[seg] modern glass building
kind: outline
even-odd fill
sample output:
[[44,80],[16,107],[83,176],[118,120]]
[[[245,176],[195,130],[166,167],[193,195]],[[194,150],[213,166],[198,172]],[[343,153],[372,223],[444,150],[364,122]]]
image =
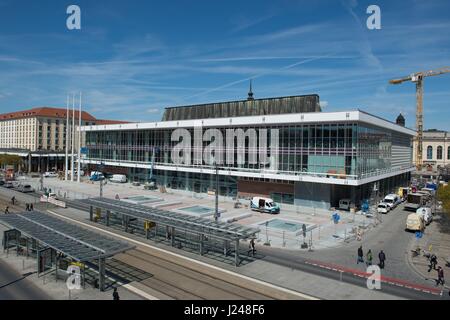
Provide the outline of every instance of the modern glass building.
[[340,199],[350,198],[357,204],[370,197],[375,183],[380,191],[385,193],[407,183],[412,169],[412,140],[414,131],[361,111],[342,112],[315,112],[254,115],[250,116],[161,121],[161,122],[92,126],[85,126],[87,154],[82,161],[94,171],[100,163],[108,173],[126,173],[130,180],[144,182],[152,179],[169,188],[205,193],[216,188],[216,169],[219,175],[219,191],[221,195],[233,197],[249,197],[255,195],[271,197],[278,202],[295,205],[327,208],[337,205]]

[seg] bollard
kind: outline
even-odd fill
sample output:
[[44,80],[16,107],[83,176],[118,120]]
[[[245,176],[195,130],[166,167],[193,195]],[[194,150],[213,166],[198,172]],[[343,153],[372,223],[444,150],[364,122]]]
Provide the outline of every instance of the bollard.
[[25,262],[26,261],[22,260],[22,270],[25,270]]
[[69,300],[71,300],[71,291],[72,290],[68,289],[69,293]]
[[340,280],[342,283],[342,278],[343,272],[341,269],[340,274]]
[[318,238],[320,241],[320,231],[321,225],[319,225],[318,230]]

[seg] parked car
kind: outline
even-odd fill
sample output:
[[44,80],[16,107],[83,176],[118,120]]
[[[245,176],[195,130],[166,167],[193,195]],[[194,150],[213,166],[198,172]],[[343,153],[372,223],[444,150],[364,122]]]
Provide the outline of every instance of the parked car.
[[90,180],[93,181],[99,181],[105,179],[104,175],[103,174],[103,173],[97,171],[93,171],[92,173],[91,171]]
[[18,191],[24,193],[29,193],[34,192],[34,189],[30,186],[32,185],[26,184],[22,184],[20,185],[16,188],[17,190]]
[[272,199],[268,198],[257,197],[253,197],[250,203],[250,207],[252,210],[264,212],[275,214],[280,212],[280,208],[278,204],[273,201]]
[[4,185],[3,186],[3,187],[8,188],[13,188],[14,186],[12,182],[10,181],[6,181]]
[[426,225],[430,224],[431,223],[433,218],[432,209],[429,207],[422,207],[418,209],[417,208],[416,214],[421,215]]
[[58,174],[54,171],[48,171],[50,172],[46,172],[42,175],[45,177],[50,178],[54,177],[58,177]]
[[386,214],[390,211],[390,207],[387,203],[381,202],[383,203],[379,203],[377,208],[377,212],[379,213]]

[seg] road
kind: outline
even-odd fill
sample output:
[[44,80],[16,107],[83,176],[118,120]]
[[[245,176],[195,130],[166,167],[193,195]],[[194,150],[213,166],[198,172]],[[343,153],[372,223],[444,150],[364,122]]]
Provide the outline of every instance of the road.
[[40,289],[27,279],[25,275],[20,274],[3,261],[0,259],[0,300],[49,300],[51,299],[44,291]]
[[[382,276],[391,279],[394,284],[382,284],[382,291],[409,299],[450,299],[447,293],[442,297],[427,293],[425,287],[437,289],[433,280],[426,280],[413,271],[407,262],[407,256],[410,252],[410,246],[415,234],[404,230],[406,218],[410,212],[403,210],[402,204],[388,214],[382,216],[383,222],[374,229],[364,235],[361,241],[354,241],[344,246],[311,252],[282,250],[268,247],[259,247],[259,252],[264,256],[264,260],[330,278],[335,279],[339,278],[339,272],[331,270],[332,268],[345,270],[342,281],[366,287],[366,279],[353,275],[353,271],[362,273],[366,271],[366,264],[357,264],[357,249],[361,245],[365,253],[371,248],[374,258],[373,263],[378,263],[378,251],[383,250],[387,257],[385,268],[382,272]],[[409,284],[413,288],[406,288]]]

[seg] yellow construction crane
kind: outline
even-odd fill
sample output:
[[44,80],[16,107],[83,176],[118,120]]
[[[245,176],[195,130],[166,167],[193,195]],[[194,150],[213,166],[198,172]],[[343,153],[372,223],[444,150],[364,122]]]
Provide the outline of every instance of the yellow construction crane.
[[400,84],[404,82],[409,81],[416,83],[416,115],[417,145],[416,156],[415,160],[417,169],[421,170],[423,162],[422,163],[423,141],[423,81],[425,77],[435,76],[447,73],[450,73],[450,67],[445,67],[439,69],[421,72],[414,73],[409,76],[403,77],[404,78],[394,79],[389,81],[390,84]]

